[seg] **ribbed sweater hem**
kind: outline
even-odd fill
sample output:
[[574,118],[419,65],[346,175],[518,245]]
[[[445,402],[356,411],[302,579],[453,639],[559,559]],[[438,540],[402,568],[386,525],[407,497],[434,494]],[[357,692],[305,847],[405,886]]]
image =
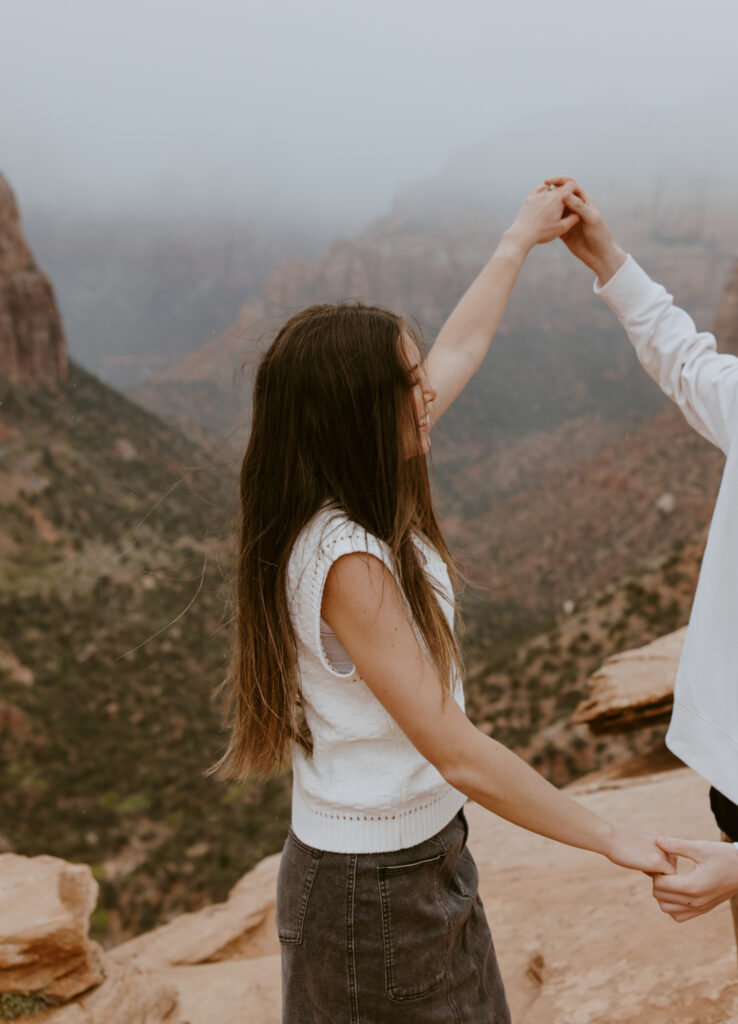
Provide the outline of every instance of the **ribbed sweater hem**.
[[666,744],[672,752],[731,801],[738,804],[738,747],[732,737],[683,702],[675,701],[671,722],[666,737]]
[[324,851],[343,853],[379,853],[407,848],[428,839],[443,828],[458,812],[468,798],[464,794],[449,786],[412,804],[392,810],[341,810],[314,803],[302,792],[297,784],[293,784],[292,803],[292,828],[298,839],[310,846]]

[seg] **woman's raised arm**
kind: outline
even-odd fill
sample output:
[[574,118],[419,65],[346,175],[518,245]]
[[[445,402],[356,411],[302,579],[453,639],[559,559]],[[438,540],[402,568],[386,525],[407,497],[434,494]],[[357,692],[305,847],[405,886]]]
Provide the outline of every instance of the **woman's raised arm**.
[[567,212],[566,205],[573,192],[573,185],[566,185],[549,188],[543,184],[530,193],[510,228],[505,232],[494,254],[464,294],[442,328],[426,360],[425,369],[429,381],[438,394],[429,411],[431,424],[436,421],[463,389],[481,364],[502,318],[516,280],[529,251],[537,244],[550,241],[561,236],[578,222],[578,215]]

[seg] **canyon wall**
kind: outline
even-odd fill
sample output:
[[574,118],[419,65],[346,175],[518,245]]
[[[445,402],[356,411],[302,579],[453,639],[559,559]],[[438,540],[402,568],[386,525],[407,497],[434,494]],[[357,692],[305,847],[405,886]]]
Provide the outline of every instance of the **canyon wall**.
[[0,174],[0,377],[26,387],[53,386],[66,380],[68,371],[66,343],[51,283],[37,266],[23,235],[18,207],[12,190],[6,178]]

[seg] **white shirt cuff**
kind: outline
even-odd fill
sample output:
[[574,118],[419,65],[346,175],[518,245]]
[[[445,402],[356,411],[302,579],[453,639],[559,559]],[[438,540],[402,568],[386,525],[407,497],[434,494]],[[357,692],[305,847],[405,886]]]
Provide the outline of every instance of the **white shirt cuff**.
[[643,300],[649,295],[654,287],[659,287],[629,254],[625,261],[605,284],[601,285],[596,278],[593,284],[593,291],[609,305],[620,318],[625,317],[640,305]]

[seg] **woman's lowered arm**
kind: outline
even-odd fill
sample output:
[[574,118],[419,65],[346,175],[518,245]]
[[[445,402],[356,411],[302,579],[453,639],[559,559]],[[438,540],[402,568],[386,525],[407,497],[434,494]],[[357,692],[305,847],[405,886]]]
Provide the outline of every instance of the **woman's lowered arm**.
[[444,694],[434,667],[421,649],[405,609],[401,592],[389,570],[373,555],[358,553],[343,556],[333,564],[326,580],[321,615],[337,635],[365,683],[417,749],[452,786],[491,811],[520,826],[563,843],[601,853],[619,865],[648,872],[673,872],[673,865],[651,837],[613,827],[608,821],[566,796],[510,750],[475,727],[453,697]]

